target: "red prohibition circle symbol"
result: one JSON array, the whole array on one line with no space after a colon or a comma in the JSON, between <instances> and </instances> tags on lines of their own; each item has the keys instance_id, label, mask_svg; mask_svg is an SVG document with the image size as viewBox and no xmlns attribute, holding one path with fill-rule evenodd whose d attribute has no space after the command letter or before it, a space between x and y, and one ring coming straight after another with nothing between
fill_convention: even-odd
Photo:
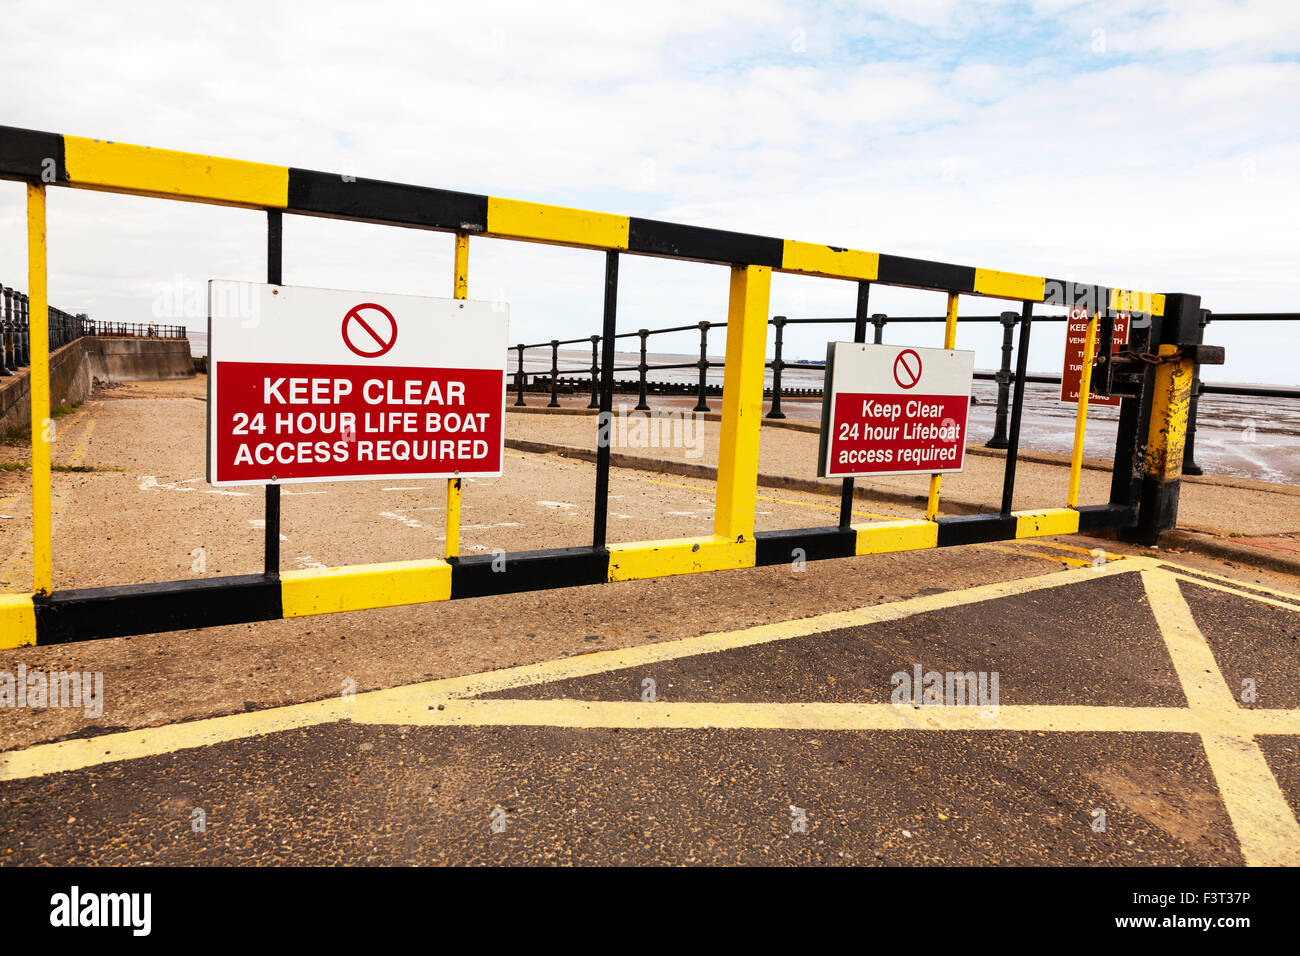
<instances>
[{"instance_id":1,"label":"red prohibition circle symbol","mask_svg":"<svg viewBox=\"0 0 1300 956\"><path fill-rule=\"evenodd\" d=\"M918 383L921 376L922 366L921 358L915 350L905 349L896 356L893 367L893 375L896 382L902 389L911 389Z\"/></svg>"},{"instance_id":2,"label":"red prohibition circle symbol","mask_svg":"<svg viewBox=\"0 0 1300 956\"><path fill-rule=\"evenodd\" d=\"M344 344L354 353L363 358L374 358L384 355L394 347L397 337L397 323L391 312L382 306L374 303L362 303L351 308L344 316L341 329Z\"/></svg>"}]
</instances>

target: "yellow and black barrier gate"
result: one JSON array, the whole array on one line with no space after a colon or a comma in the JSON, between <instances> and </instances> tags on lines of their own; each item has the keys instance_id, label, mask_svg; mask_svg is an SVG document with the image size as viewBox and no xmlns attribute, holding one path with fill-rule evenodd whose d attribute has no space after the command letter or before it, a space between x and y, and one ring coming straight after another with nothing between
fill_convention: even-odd
<instances>
[{"instance_id":1,"label":"yellow and black barrier gate","mask_svg":"<svg viewBox=\"0 0 1300 956\"><path fill-rule=\"evenodd\" d=\"M1197 362L1222 362L1222 350L1202 346L1199 296L1148 293L486 196L0 126L0 178L26 182L31 326L33 585L31 594L0 595L0 647L58 643L596 583L786 563L798 555L814 560L1108 529L1147 543L1174 525L1192 378ZM711 536L610 545L606 539L610 442L598 441L592 542L582 546L492 556L459 556L460 482L448 481L447 550L443 558L284 572L279 568L280 487L266 486L265 566L263 573L88 589L52 590L50 448L41 436L49 413L45 196L52 185L262 210L268 218L268 283L281 284L281 225L284 212L455 233L454 296L467 295L469 237L476 235L606 251L607 255L598 425L607 437L612 410L615 320L620 256L634 254L728 265L731 271L716 505ZM839 524L788 531L755 532L755 514L771 272L777 271L857 282L856 341L865 342L870 286L877 283L945 293L948 302L945 347L954 347L959 296L984 296L1023 303L1002 506L998 513L939 517L937 475L924 518L852 525L853 478L845 478ZM1012 509L1028 347L1035 302L1088 309L1087 353L1099 341L1095 389L1122 397L1110 499L1101 505L1077 503L1092 365L1084 363L1065 506L1019 511ZM1111 358L1111 330L1119 311L1133 317L1127 349Z\"/></svg>"}]
</instances>

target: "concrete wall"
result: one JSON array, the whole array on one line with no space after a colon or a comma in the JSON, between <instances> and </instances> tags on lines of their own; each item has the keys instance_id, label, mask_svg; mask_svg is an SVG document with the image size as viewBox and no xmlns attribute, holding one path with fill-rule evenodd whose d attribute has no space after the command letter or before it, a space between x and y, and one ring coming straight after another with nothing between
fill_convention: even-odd
<instances>
[{"instance_id":1,"label":"concrete wall","mask_svg":"<svg viewBox=\"0 0 1300 956\"><path fill-rule=\"evenodd\" d=\"M125 337L86 337L81 340L84 344L92 376L101 381L114 382L151 381L194 376L194 366L188 339L156 339Z\"/></svg>"},{"instance_id":2,"label":"concrete wall","mask_svg":"<svg viewBox=\"0 0 1300 956\"><path fill-rule=\"evenodd\" d=\"M192 376L195 372L187 339L83 337L52 352L50 359L51 405L72 404L86 400L92 392L95 381L110 382L145 381ZM27 368L9 377L0 378L0 436L9 430L30 427L30 376Z\"/></svg>"}]
</instances>

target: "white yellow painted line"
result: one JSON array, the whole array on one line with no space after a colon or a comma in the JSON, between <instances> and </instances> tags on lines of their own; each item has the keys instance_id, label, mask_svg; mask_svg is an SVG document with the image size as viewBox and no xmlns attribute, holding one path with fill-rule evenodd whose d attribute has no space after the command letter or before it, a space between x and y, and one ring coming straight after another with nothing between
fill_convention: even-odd
<instances>
[{"instance_id":1,"label":"white yellow painted line","mask_svg":"<svg viewBox=\"0 0 1300 956\"><path fill-rule=\"evenodd\" d=\"M1237 835L1243 857L1251 866L1300 866L1300 827L1261 750L1252 736L1237 734L1203 733L1201 738L1224 804ZM1300 731L1292 722L1292 732Z\"/></svg>"},{"instance_id":2,"label":"white yellow painted line","mask_svg":"<svg viewBox=\"0 0 1300 956\"><path fill-rule=\"evenodd\" d=\"M1189 582L1206 588L1235 596L1246 598L1280 608L1293 611L1300 611L1300 597L1290 597L1289 601L1268 597L1245 590L1239 587L1233 587L1211 581L1173 572L1173 576L1179 580ZM1259 590L1270 594L1285 595L1286 592L1260 587Z\"/></svg>"},{"instance_id":3,"label":"white yellow painted line","mask_svg":"<svg viewBox=\"0 0 1300 956\"><path fill-rule=\"evenodd\" d=\"M373 697L356 705L350 715L355 722L391 725L460 726L540 726L569 728L672 729L752 729L994 731L1096 733L1113 732L1207 734L1225 730L1223 723L1207 721L1204 716L1186 707L1074 706L1070 705L922 706L851 702L746 702L742 703L609 701L565 699L476 699L448 698L431 707L427 699L413 696L398 701ZM1241 710L1228 727L1232 734L1267 734L1300 723L1300 711Z\"/></svg>"},{"instance_id":4,"label":"white yellow painted line","mask_svg":"<svg viewBox=\"0 0 1300 956\"><path fill-rule=\"evenodd\" d=\"M348 703L341 698L238 714L40 745L21 750L0 753L0 781L30 778L207 746L346 719Z\"/></svg>"},{"instance_id":5,"label":"white yellow painted line","mask_svg":"<svg viewBox=\"0 0 1300 956\"><path fill-rule=\"evenodd\" d=\"M1044 553L1030 548L993 544L974 545L983 549L1025 557L1037 558L1056 564L1064 564L1075 567L1092 567L1092 561L1060 555ZM1120 555L1115 557L1116 561L1120 559Z\"/></svg>"},{"instance_id":6,"label":"white yellow painted line","mask_svg":"<svg viewBox=\"0 0 1300 956\"><path fill-rule=\"evenodd\" d=\"M1214 730L1201 735L1207 757L1248 865L1300 865L1300 826L1251 732L1242 729L1243 714L1260 712L1239 707L1179 587L1178 576L1162 569L1141 571L1144 587L1188 702L1188 710L1216 726ZM1291 733L1300 733L1300 721L1279 721Z\"/></svg>"}]
</instances>

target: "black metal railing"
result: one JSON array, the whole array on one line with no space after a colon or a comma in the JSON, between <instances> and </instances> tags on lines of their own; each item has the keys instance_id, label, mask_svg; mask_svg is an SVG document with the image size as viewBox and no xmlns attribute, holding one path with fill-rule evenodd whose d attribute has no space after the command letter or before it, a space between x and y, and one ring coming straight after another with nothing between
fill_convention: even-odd
<instances>
[{"instance_id":1,"label":"black metal railing","mask_svg":"<svg viewBox=\"0 0 1300 956\"><path fill-rule=\"evenodd\" d=\"M650 411L649 393L696 394L695 412L710 412L709 395L720 395L721 387L708 382L708 370L725 364L708 358L708 336L711 329L725 328L727 323L702 321L696 324L618 333L613 339L638 339L639 361L633 365L613 365L613 372L637 372L636 383L615 383L617 390L638 394L637 411ZM590 389L589 409L599 408L600 334L582 338L515 345L514 406L525 406L530 375L534 386L549 391L548 408L560 408L559 393ZM993 435L985 445L997 449L1007 449L1012 387L1016 379L1011 366L1016 331L1023 315L1008 310L997 315L961 316L959 323L999 323L1003 329L1000 368L995 372L975 372L975 378L997 382L998 391ZM807 361L787 362L783 358L785 326L809 324L855 324L854 317L824 317L792 318L776 315L768 321L774 332L774 357L765 365L772 370L772 385L763 391L771 400L767 419L786 419L781 407L783 397L820 397L821 389L783 387L782 373L787 368L824 369L824 362ZM1197 475L1203 472L1194 461L1196 418L1200 394L1300 398L1300 388L1206 384L1200 381L1199 366L1193 384L1184 459L1184 473ZM647 362L649 336L699 330L699 360L651 365ZM1300 313L1219 313L1202 310L1201 329L1213 322L1300 321ZM883 344L885 328L891 324L944 323L947 316L891 316L880 312L870 316L874 344ZM591 345L592 364L565 368L560 365L560 347L579 344ZM650 381L650 372L698 368L697 386ZM548 371L526 371L525 353L537 349L550 349L552 365ZM1025 383L1061 384L1061 375L1024 374ZM1065 315L1034 316L1034 324L1066 322Z\"/></svg>"},{"instance_id":2,"label":"black metal railing","mask_svg":"<svg viewBox=\"0 0 1300 956\"><path fill-rule=\"evenodd\" d=\"M184 326L162 325L155 323L123 323L94 320L84 313L71 314L52 306L48 310L48 347L52 351L85 336L143 337L152 338L187 338L187 331ZM0 377L10 376L29 365L31 353L29 299L27 295L13 288L0 286Z\"/></svg>"}]
</instances>

